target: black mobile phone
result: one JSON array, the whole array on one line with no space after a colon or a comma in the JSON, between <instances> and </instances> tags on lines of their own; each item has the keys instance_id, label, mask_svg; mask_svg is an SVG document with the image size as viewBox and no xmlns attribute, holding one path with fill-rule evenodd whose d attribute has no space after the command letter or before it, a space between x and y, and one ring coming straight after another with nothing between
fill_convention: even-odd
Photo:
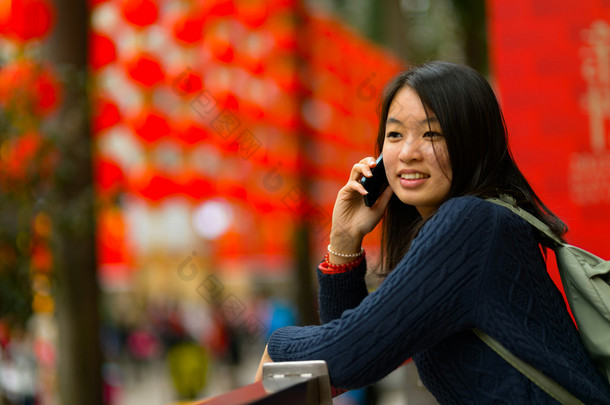
<instances>
[{"instance_id":1,"label":"black mobile phone","mask_svg":"<svg viewBox=\"0 0 610 405\"><path fill-rule=\"evenodd\" d=\"M376 162L376 166L371 170L372 174L372 177L362 177L360 182L368 192L364 197L365 206L369 207L373 206L388 184L382 155L380 155Z\"/></svg>"}]
</instances>

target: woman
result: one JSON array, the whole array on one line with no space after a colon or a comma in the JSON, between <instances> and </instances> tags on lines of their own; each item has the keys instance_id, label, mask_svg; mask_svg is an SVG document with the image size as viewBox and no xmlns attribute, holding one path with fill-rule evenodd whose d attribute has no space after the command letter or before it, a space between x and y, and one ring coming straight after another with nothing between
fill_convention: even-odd
<instances>
[{"instance_id":1,"label":"woman","mask_svg":"<svg viewBox=\"0 0 610 405\"><path fill-rule=\"evenodd\" d=\"M442 62L433 62L401 73L389 83L382 101L377 147L382 153L389 185L373 207L367 208L362 201L366 191L358 180L370 176L376 160L367 157L353 167L348 183L339 191L334 209L329 251L318 269L321 326L279 328L270 338L261 364L267 361L292 361L321 359L327 361L332 386L349 390L376 382L412 356L423 382L440 403L556 403L553 399L490 349L471 330L476 327L498 340L514 354L544 372L586 404L610 403L610 388L585 352L562 298L548 275L539 246L540 238L530 225L504 208L483 199L508 193L522 207L546 223L561 238L566 231L564 224L543 205L517 167L509 151L503 118L495 94L485 79L468 67ZM383 217L382 264L388 275L376 291L368 295L364 280L366 264L361 246L363 238Z\"/></svg>"}]
</instances>

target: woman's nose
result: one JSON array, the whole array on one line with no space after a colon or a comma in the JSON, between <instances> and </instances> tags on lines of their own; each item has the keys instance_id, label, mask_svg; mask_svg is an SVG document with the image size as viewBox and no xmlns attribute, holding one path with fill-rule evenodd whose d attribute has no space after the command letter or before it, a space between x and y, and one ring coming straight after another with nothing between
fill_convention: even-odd
<instances>
[{"instance_id":1,"label":"woman's nose","mask_svg":"<svg viewBox=\"0 0 610 405\"><path fill-rule=\"evenodd\" d=\"M422 159L423 155L421 149L421 141L412 137L406 137L403 141L400 152L398 158L402 161L406 162L411 161L417 161Z\"/></svg>"}]
</instances>

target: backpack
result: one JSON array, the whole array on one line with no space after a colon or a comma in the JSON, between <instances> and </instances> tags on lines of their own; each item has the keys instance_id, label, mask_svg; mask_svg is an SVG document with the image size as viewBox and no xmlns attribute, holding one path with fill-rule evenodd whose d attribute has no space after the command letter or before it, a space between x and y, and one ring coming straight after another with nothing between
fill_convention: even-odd
<instances>
[{"instance_id":1,"label":"backpack","mask_svg":"<svg viewBox=\"0 0 610 405\"><path fill-rule=\"evenodd\" d=\"M610 261L606 261L580 248L564 243L552 232L548 226L528 212L518 207L512 197L503 195L500 199L490 198L486 200L507 208L521 217L541 232L546 238L545 245L554 251L558 268L568 303L579 331L579 334L584 346L594 363L610 383ZM516 359L510 352L501 354L498 350L504 349L501 344L479 330L474 331L487 344L518 369L526 373L510 361ZM538 382L531 379L531 371L525 375L540 386ZM557 386L550 389L556 392L559 386L552 381Z\"/></svg>"}]
</instances>

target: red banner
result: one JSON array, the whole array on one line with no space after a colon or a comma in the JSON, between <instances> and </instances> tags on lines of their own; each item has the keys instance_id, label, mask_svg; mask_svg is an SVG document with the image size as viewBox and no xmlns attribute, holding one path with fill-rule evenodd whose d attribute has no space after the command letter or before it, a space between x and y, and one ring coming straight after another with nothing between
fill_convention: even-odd
<instances>
[{"instance_id":1,"label":"red banner","mask_svg":"<svg viewBox=\"0 0 610 405\"><path fill-rule=\"evenodd\" d=\"M610 258L610 107L610 3L602 0L587 0L576 3L570 1L526 0L516 1L488 0L488 8L492 77L498 91L508 127L511 146L517 162L543 201L569 225L568 242L606 258Z\"/></svg>"}]
</instances>

